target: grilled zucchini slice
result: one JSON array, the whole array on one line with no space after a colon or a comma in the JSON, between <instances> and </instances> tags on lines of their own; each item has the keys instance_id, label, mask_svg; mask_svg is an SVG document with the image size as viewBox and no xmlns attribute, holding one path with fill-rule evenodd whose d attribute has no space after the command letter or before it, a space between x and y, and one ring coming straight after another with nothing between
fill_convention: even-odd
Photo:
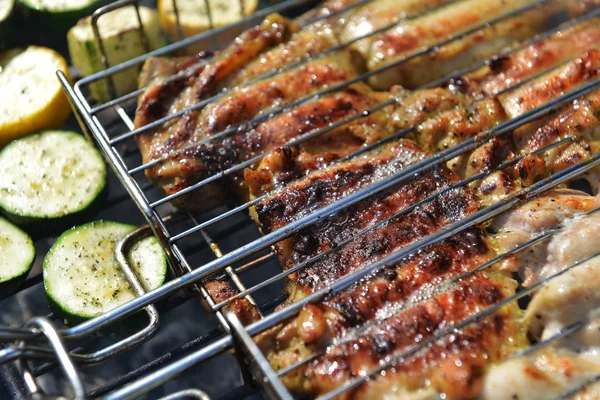
<instances>
[{"instance_id":1,"label":"grilled zucchini slice","mask_svg":"<svg viewBox=\"0 0 600 400\"><path fill-rule=\"evenodd\" d=\"M56 76L56 71L60 70L68 75L67 64L64 58L53 50L44 47L30 46L26 50L16 49L8 50L0 54L0 90L2 101L0 101L0 148L10 141L23 136L34 131L45 129L56 129L63 126L72 111Z\"/></svg>"},{"instance_id":2,"label":"grilled zucchini slice","mask_svg":"<svg viewBox=\"0 0 600 400\"><path fill-rule=\"evenodd\" d=\"M43 281L48 303L53 312L67 324L72 325L100 315L135 298L135 293L121 269L115 257L116 244L137 227L111 221L99 221L72 228L60 236L45 257L43 265ZM149 291L155 289L163 284L166 278L167 264L166 257L156 237L148 237L136 243L129 252L129 261L145 289Z\"/></svg>"},{"instance_id":3,"label":"grilled zucchini slice","mask_svg":"<svg viewBox=\"0 0 600 400\"><path fill-rule=\"evenodd\" d=\"M139 32L139 24L134 6L129 6L108 13L100 17L98 21L98 27L109 66L114 66L162 46L164 43L160 31L157 11L145 7L139 7L143 28L148 40L149 50L146 49ZM79 21L67 34L68 47L72 62L83 76L88 76L105 69L100 51L94 35L90 16ZM132 67L115 74L111 78L115 87L116 95L120 96L131 92L137 89L138 67ZM111 97L107 79L90 84L93 97L100 102L107 102Z\"/></svg>"},{"instance_id":4,"label":"grilled zucchini slice","mask_svg":"<svg viewBox=\"0 0 600 400\"><path fill-rule=\"evenodd\" d=\"M205 0L176 0L178 14L182 32L184 38L190 37L205 31L211 29L211 21L209 18ZM208 0L208 5L214 28L225 26L234 23L243 17L241 16L252 14L256 9L258 4L258 0ZM173 5L173 0L158 0L158 8L160 16L160 25L170 41L174 42L182 39L178 28L176 15ZM193 54L207 49L201 48L199 44L192 45L186 47L187 54ZM243 3L243 15L241 11Z\"/></svg>"},{"instance_id":5,"label":"grilled zucchini slice","mask_svg":"<svg viewBox=\"0 0 600 400\"><path fill-rule=\"evenodd\" d=\"M0 298L3 298L15 292L18 288L25 280L32 266L35 259L35 248L31 238L24 232L4 219L0 217Z\"/></svg>"},{"instance_id":6,"label":"grilled zucchini slice","mask_svg":"<svg viewBox=\"0 0 600 400\"><path fill-rule=\"evenodd\" d=\"M0 153L0 162L3 172L0 176L0 207L11 220L19 225L32 225L68 217L77 218L98 199L106 184L106 168L100 153L82 136L74 132L56 131L44 131L13 142Z\"/></svg>"}]
</instances>

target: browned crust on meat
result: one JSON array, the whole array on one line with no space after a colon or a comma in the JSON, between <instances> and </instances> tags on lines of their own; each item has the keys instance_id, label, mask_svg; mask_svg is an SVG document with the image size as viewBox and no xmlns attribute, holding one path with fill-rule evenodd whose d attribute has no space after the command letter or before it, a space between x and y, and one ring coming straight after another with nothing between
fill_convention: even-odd
<instances>
[{"instance_id":1,"label":"browned crust on meat","mask_svg":"<svg viewBox=\"0 0 600 400\"><path fill-rule=\"evenodd\" d=\"M475 83L488 95L497 93L515 84L532 75L546 70L562 62L579 55L597 46L600 42L600 29L598 25L599 19L594 19L565 30L546 39L537 42L509 56L501 57L493 61L489 66L467 76L467 81L471 84Z\"/></svg>"},{"instance_id":2,"label":"browned crust on meat","mask_svg":"<svg viewBox=\"0 0 600 400\"><path fill-rule=\"evenodd\" d=\"M456 289L447 291L423 303L394 315L351 340L347 340L329 350L326 355L313 362L307 369L308 379L314 382L317 393L325 392L375 367L387 356L397 354L433 336L442 329L460 322L477 312L501 301L508 294L506 289L499 283L478 274L459 285ZM508 338L520 336L517 328L511 319L517 317L514 313L501 312L460 331L416 357L408 360L387 371L386 375L377 379L406 384L404 388L415 390L426 385L425 380L432 379L431 384L435 390L444 393L450 398L467 398L477 395L480 389L479 381L488 362L508 356L502 344L508 344ZM364 388L360 388L353 394L359 397Z\"/></svg>"},{"instance_id":3,"label":"browned crust on meat","mask_svg":"<svg viewBox=\"0 0 600 400\"><path fill-rule=\"evenodd\" d=\"M353 240L351 244L290 276L294 284L294 291L313 291L394 251L434 232L446 225L462 218L477 209L477 203L472 193L466 189L456 189L447 192L422 205ZM402 141L386 146L377 153L367 155L360 159L347 161L310 174L305 178L297 181L259 203L256 207L256 213L264 231L269 232L283 227L304 215L323 207L387 176L411 165L427 155L421 149L410 141ZM308 228L275 245L284 269L292 267L336 246L353 235L405 210L413 204L448 187L457 181L456 177L444 169L436 169L431 172L397 185L390 189L338 212L335 216Z\"/></svg>"}]
</instances>

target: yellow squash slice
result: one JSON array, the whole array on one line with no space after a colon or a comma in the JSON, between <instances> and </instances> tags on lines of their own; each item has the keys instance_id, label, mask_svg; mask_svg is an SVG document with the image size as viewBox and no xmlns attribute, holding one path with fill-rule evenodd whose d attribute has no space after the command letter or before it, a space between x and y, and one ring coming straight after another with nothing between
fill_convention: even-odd
<instances>
[{"instance_id":1,"label":"yellow squash slice","mask_svg":"<svg viewBox=\"0 0 600 400\"><path fill-rule=\"evenodd\" d=\"M58 128L66 122L71 110L56 74L58 69L68 75L67 64L64 58L54 51L43 47L31 46L24 50L18 49L8 50L0 54L0 148L10 141L37 130Z\"/></svg>"}]
</instances>

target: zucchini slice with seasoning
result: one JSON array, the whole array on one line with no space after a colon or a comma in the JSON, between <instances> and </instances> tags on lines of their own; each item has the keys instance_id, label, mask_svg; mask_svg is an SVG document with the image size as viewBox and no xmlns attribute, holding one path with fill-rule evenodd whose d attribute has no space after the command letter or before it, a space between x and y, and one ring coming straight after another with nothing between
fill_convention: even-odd
<instances>
[{"instance_id":1,"label":"zucchini slice with seasoning","mask_svg":"<svg viewBox=\"0 0 600 400\"><path fill-rule=\"evenodd\" d=\"M17 35L17 27L15 21L17 10L15 2L17 0L0 0L0 50L8 47L14 43L14 39Z\"/></svg>"},{"instance_id":2,"label":"zucchini slice with seasoning","mask_svg":"<svg viewBox=\"0 0 600 400\"><path fill-rule=\"evenodd\" d=\"M11 49L0 53L0 148L12 140L32 132L44 129L58 129L66 122L71 112L67 99L56 76L56 71L60 70L68 76L68 68L65 59L56 52L48 48L34 46L30 46L26 49Z\"/></svg>"},{"instance_id":3,"label":"zucchini slice with seasoning","mask_svg":"<svg viewBox=\"0 0 600 400\"><path fill-rule=\"evenodd\" d=\"M25 280L32 266L35 259L35 249L32 239L24 232L3 218L0 218L0 298L3 298L15 292L18 288Z\"/></svg>"},{"instance_id":4,"label":"zucchini slice with seasoning","mask_svg":"<svg viewBox=\"0 0 600 400\"><path fill-rule=\"evenodd\" d=\"M45 257L43 265L43 280L48 303L53 312L67 324L72 325L100 315L135 298L135 293L121 269L115 255L116 244L137 227L131 225L107 221L99 221L79 226L67 231L60 236ZM139 241L132 247L128 256L130 264L144 287L148 291L155 289L165 282L167 267L167 260L158 240L152 236Z\"/></svg>"},{"instance_id":5,"label":"zucchini slice with seasoning","mask_svg":"<svg viewBox=\"0 0 600 400\"><path fill-rule=\"evenodd\" d=\"M110 3L110 0L19 0L25 16L32 22L48 30L48 33L56 35L64 35L70 28L76 24L79 19L92 14L95 10L104 5Z\"/></svg>"},{"instance_id":6,"label":"zucchini slice with seasoning","mask_svg":"<svg viewBox=\"0 0 600 400\"><path fill-rule=\"evenodd\" d=\"M93 205L100 196L106 185L106 167L100 153L82 136L74 132L60 131L46 131L31 135L13 142L0 152L0 165L3 171L0 175L0 207L8 218L18 225L32 226L39 225L43 226L45 222L57 222L68 217L67 221L78 218Z\"/></svg>"},{"instance_id":7,"label":"zucchini slice with seasoning","mask_svg":"<svg viewBox=\"0 0 600 400\"><path fill-rule=\"evenodd\" d=\"M108 13L100 17L98 21L98 27L109 66L115 66L147 52L139 30L139 24L134 6L128 6ZM83 76L88 76L105 69L102 59L101 52L96 42L90 16L79 21L67 34L68 47L72 62ZM148 41L149 50L153 50L164 45L158 21L158 13L154 10L140 6L139 9L143 27ZM121 96L137 89L137 80L139 72L139 67L131 67L111 76L117 96ZM90 84L92 96L99 102L107 102L111 97L107 79Z\"/></svg>"}]
</instances>

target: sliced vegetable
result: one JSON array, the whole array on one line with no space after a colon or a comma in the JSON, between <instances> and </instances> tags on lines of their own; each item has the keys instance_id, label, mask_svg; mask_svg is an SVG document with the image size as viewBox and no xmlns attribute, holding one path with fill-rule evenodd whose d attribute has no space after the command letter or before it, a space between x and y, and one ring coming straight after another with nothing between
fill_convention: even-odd
<instances>
[{"instance_id":1,"label":"sliced vegetable","mask_svg":"<svg viewBox=\"0 0 600 400\"><path fill-rule=\"evenodd\" d=\"M11 49L0 54L0 90L2 101L0 101L0 147L6 145L9 141L38 130L58 128L64 124L69 116L71 111L70 107L56 75L56 71L60 70L68 75L67 64L64 58L54 51L43 47L31 46L24 50Z\"/></svg>"},{"instance_id":2,"label":"sliced vegetable","mask_svg":"<svg viewBox=\"0 0 600 400\"><path fill-rule=\"evenodd\" d=\"M79 19L92 14L98 8L110 2L109 0L18 0L24 9L24 13L28 18L30 23L33 23L46 29L49 33L63 35L68 31L68 29L75 25Z\"/></svg>"},{"instance_id":3,"label":"sliced vegetable","mask_svg":"<svg viewBox=\"0 0 600 400\"><path fill-rule=\"evenodd\" d=\"M25 280L31 268L35 258L35 248L31 238L24 232L4 219L0 217L0 299L15 292L18 288Z\"/></svg>"},{"instance_id":4,"label":"sliced vegetable","mask_svg":"<svg viewBox=\"0 0 600 400\"><path fill-rule=\"evenodd\" d=\"M213 28L220 27L231 24L241 19L244 15L248 15L252 13L257 9L258 0L208 0L208 6L211 18L209 16L205 0L176 0L177 9L182 33L184 38L190 37L205 31L211 29L211 19ZM160 16L160 25L170 41L174 42L182 39L178 28L177 19L173 5L173 0L158 0L158 8ZM188 46L185 50L190 54L197 53L206 49L197 44Z\"/></svg>"},{"instance_id":5,"label":"sliced vegetable","mask_svg":"<svg viewBox=\"0 0 600 400\"><path fill-rule=\"evenodd\" d=\"M25 225L77 215L90 207L98 199L106 184L106 168L100 153L82 136L74 132L58 131L46 131L28 136L12 143L0 152L0 163L3 171L0 175L0 206L5 212L8 218L20 225Z\"/></svg>"},{"instance_id":6,"label":"sliced vegetable","mask_svg":"<svg viewBox=\"0 0 600 400\"><path fill-rule=\"evenodd\" d=\"M44 285L49 305L57 317L61 318L68 324L75 324L102 314L135 298L135 293L115 257L116 244L137 227L109 221L99 221L76 227L62 234L44 259L43 274ZM167 264L166 257L156 237L150 237L142 240L132 247L129 256L130 263L146 290L152 290L162 285L166 277Z\"/></svg>"},{"instance_id":7,"label":"sliced vegetable","mask_svg":"<svg viewBox=\"0 0 600 400\"><path fill-rule=\"evenodd\" d=\"M157 11L145 7L139 7L143 27L148 41L149 49L146 49L142 40L139 29L139 24L134 6L130 6L115 10L100 17L98 21L98 27L109 66L114 66L162 46L164 43L160 31ZM67 38L70 56L73 63L84 77L106 69L102 61L102 56L94 35L90 17L80 20L68 33ZM123 95L137 89L137 79L139 72L139 68L133 67L113 75L112 78L117 96ZM91 84L91 91L94 98L102 103L111 98L107 79Z\"/></svg>"},{"instance_id":8,"label":"sliced vegetable","mask_svg":"<svg viewBox=\"0 0 600 400\"><path fill-rule=\"evenodd\" d=\"M13 44L16 33L15 18L17 11L15 0L0 0L0 49L6 48Z\"/></svg>"}]
</instances>

